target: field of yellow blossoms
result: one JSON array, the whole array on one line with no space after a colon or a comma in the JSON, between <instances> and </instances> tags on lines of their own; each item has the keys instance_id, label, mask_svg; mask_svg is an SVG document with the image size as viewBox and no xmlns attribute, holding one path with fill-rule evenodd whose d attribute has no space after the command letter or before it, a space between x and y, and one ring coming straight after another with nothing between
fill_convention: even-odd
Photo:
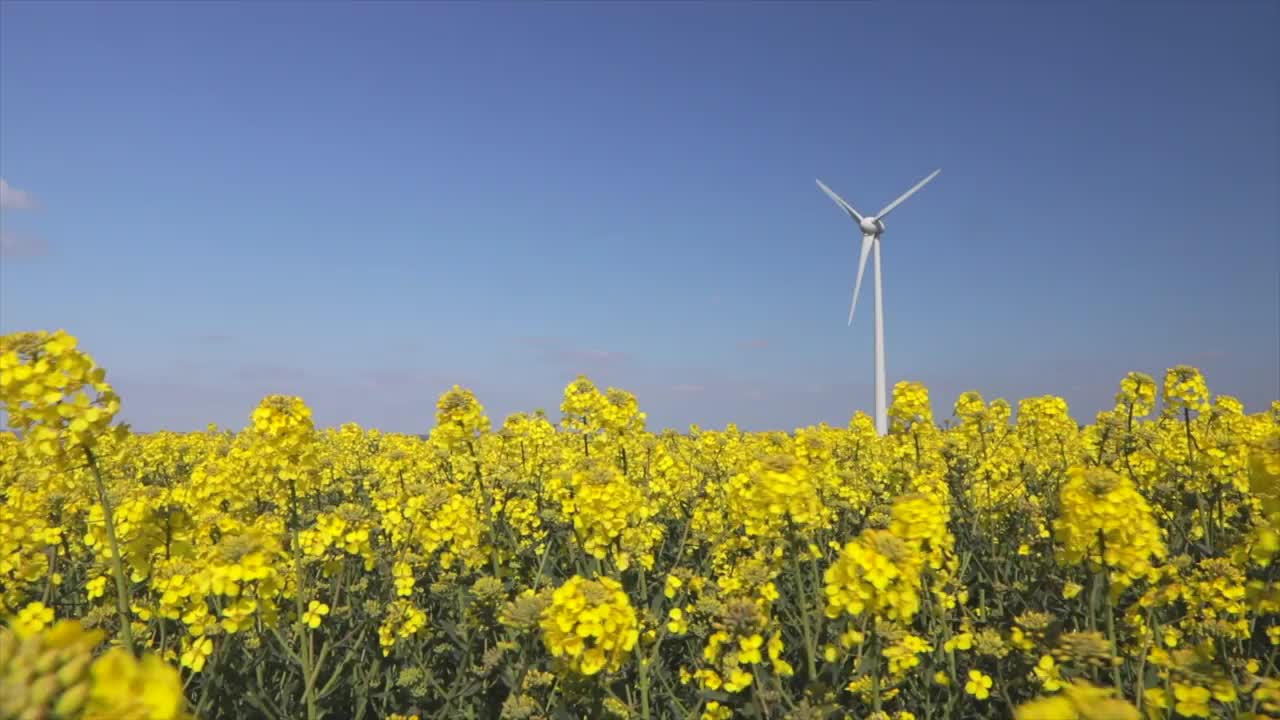
<instances>
[{"instance_id":1,"label":"field of yellow blossoms","mask_svg":"<svg viewBox=\"0 0 1280 720\"><path fill-rule=\"evenodd\" d=\"M240 430L136 434L114 420L121 404L102 370L64 331L0 337L0 393L9 426L0 443L0 718L316 718L385 720L392 718L859 718L1255 718L1280 716L1280 401L1252 416L1231 396L1211 396L1198 370L1178 365L1158 379L1134 372L1120 380L1114 407L1082 428L1056 396L989 402L971 392L936 414L924 386L906 381L894 387L889 435L879 438L868 415L855 414L847 427L810 426L791 433L746 433L735 429L650 433L633 395L580 378L565 388L559 424L540 413L511 415L496 428L472 393L457 387L439 398L429 439L346 426L317 431L302 399L272 395L250 409Z\"/></svg>"}]
</instances>

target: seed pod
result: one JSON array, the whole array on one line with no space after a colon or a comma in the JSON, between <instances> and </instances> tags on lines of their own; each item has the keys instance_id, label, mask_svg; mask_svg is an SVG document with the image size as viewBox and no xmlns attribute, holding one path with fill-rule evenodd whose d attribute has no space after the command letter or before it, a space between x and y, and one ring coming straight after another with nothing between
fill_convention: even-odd
<instances>
[{"instance_id":1,"label":"seed pod","mask_svg":"<svg viewBox=\"0 0 1280 720\"><path fill-rule=\"evenodd\" d=\"M62 653L56 648L53 648L45 650L38 655L34 663L35 672L42 675L49 674L60 662Z\"/></svg>"},{"instance_id":2,"label":"seed pod","mask_svg":"<svg viewBox=\"0 0 1280 720\"><path fill-rule=\"evenodd\" d=\"M54 713L59 717L71 717L77 714L84 705L89 695L90 685L89 680L84 680L64 691L54 707Z\"/></svg>"},{"instance_id":3,"label":"seed pod","mask_svg":"<svg viewBox=\"0 0 1280 720\"><path fill-rule=\"evenodd\" d=\"M7 668L16 653L18 645L17 637L12 632L0 632L0 669Z\"/></svg>"},{"instance_id":4,"label":"seed pod","mask_svg":"<svg viewBox=\"0 0 1280 720\"><path fill-rule=\"evenodd\" d=\"M76 717L88 697L90 680L88 672L94 647L101 639L101 633L84 631L83 627L74 621L60 621L53 626L23 639L8 628L0 628L0 646L6 650L0 665L0 720L44 720L55 715L66 718Z\"/></svg>"},{"instance_id":5,"label":"seed pod","mask_svg":"<svg viewBox=\"0 0 1280 720\"><path fill-rule=\"evenodd\" d=\"M85 672L91 661L91 656L87 654L81 654L70 659L57 671L56 676L59 682L62 687L69 687L84 677Z\"/></svg>"},{"instance_id":6,"label":"seed pod","mask_svg":"<svg viewBox=\"0 0 1280 720\"><path fill-rule=\"evenodd\" d=\"M43 674L31 685L28 691L28 701L36 706L42 707L48 705L58 691L58 681L55 675Z\"/></svg>"}]
</instances>

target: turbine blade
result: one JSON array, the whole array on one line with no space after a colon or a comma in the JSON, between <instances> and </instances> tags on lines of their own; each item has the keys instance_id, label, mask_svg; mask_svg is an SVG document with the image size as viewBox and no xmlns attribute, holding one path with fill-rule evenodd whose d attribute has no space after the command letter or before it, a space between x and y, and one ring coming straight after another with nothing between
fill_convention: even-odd
<instances>
[{"instance_id":1,"label":"turbine blade","mask_svg":"<svg viewBox=\"0 0 1280 720\"><path fill-rule=\"evenodd\" d=\"M891 211L929 182L940 173L940 169L937 169L899 197L879 212L876 216L877 219L882 219Z\"/></svg>"},{"instance_id":2,"label":"turbine blade","mask_svg":"<svg viewBox=\"0 0 1280 720\"><path fill-rule=\"evenodd\" d=\"M853 293L848 320L848 324L851 326L863 276L868 256L875 238L871 235L864 234L855 286Z\"/></svg>"},{"instance_id":3,"label":"turbine blade","mask_svg":"<svg viewBox=\"0 0 1280 720\"><path fill-rule=\"evenodd\" d=\"M856 222L861 223L864 218L856 210L833 191L826 186L822 181L815 179L818 185L827 195L847 212Z\"/></svg>"}]
</instances>

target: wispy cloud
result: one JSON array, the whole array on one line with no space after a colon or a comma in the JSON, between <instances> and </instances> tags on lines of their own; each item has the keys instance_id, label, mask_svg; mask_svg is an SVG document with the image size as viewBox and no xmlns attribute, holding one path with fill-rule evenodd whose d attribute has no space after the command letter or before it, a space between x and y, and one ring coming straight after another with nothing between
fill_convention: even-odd
<instances>
[{"instance_id":1,"label":"wispy cloud","mask_svg":"<svg viewBox=\"0 0 1280 720\"><path fill-rule=\"evenodd\" d=\"M6 231L0 231L0 257L9 258L37 257L47 254L48 247L44 240L27 235L21 235Z\"/></svg>"},{"instance_id":2,"label":"wispy cloud","mask_svg":"<svg viewBox=\"0 0 1280 720\"><path fill-rule=\"evenodd\" d=\"M577 346L558 338L539 336L517 338L517 343L533 351L544 360L560 365L583 369L623 363L629 359L629 355L625 352Z\"/></svg>"},{"instance_id":3,"label":"wispy cloud","mask_svg":"<svg viewBox=\"0 0 1280 720\"><path fill-rule=\"evenodd\" d=\"M371 384L381 388L400 388L404 389L425 388L448 388L454 385L468 385L474 382L474 378L436 371L413 368L380 368L361 372L360 376Z\"/></svg>"},{"instance_id":4,"label":"wispy cloud","mask_svg":"<svg viewBox=\"0 0 1280 720\"><path fill-rule=\"evenodd\" d=\"M756 338L739 341L737 345L738 350L746 351L764 349L769 346L769 340Z\"/></svg>"},{"instance_id":5,"label":"wispy cloud","mask_svg":"<svg viewBox=\"0 0 1280 720\"><path fill-rule=\"evenodd\" d=\"M260 363L243 365L234 372L237 379L248 381L259 381L272 382L297 380L303 378L305 374L303 370L299 368Z\"/></svg>"},{"instance_id":6,"label":"wispy cloud","mask_svg":"<svg viewBox=\"0 0 1280 720\"><path fill-rule=\"evenodd\" d=\"M593 349L569 349L560 353L566 358L582 360L605 361L619 361L628 358L627 354L619 351L613 351Z\"/></svg>"},{"instance_id":7,"label":"wispy cloud","mask_svg":"<svg viewBox=\"0 0 1280 720\"><path fill-rule=\"evenodd\" d=\"M30 210L36 207L35 197L27 191L12 186L4 179L0 177L0 210L6 211L13 210Z\"/></svg>"},{"instance_id":8,"label":"wispy cloud","mask_svg":"<svg viewBox=\"0 0 1280 720\"><path fill-rule=\"evenodd\" d=\"M44 240L37 237L0 230L0 257L11 258L38 257L47 254L48 248ZM0 177L0 211L17 211L34 209L37 203L35 197L27 191L12 186L4 179Z\"/></svg>"}]
</instances>

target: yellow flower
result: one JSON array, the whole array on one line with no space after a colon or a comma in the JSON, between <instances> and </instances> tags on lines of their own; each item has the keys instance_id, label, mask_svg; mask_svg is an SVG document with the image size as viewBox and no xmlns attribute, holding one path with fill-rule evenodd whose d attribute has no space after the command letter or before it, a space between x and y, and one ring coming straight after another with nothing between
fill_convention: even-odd
<instances>
[{"instance_id":1,"label":"yellow flower","mask_svg":"<svg viewBox=\"0 0 1280 720\"><path fill-rule=\"evenodd\" d=\"M944 643L944 650L951 652L958 649L966 651L972 649L973 641L973 635L969 632L962 632Z\"/></svg>"},{"instance_id":2,"label":"yellow flower","mask_svg":"<svg viewBox=\"0 0 1280 720\"><path fill-rule=\"evenodd\" d=\"M746 637L740 638L739 643L740 650L738 657L740 662L751 663L758 663L762 662L763 658L761 650L764 644L764 639L759 633Z\"/></svg>"},{"instance_id":3,"label":"yellow flower","mask_svg":"<svg viewBox=\"0 0 1280 720\"><path fill-rule=\"evenodd\" d=\"M89 580L86 584L86 590L88 598L92 600L104 596L108 580L108 576L100 576Z\"/></svg>"},{"instance_id":4,"label":"yellow flower","mask_svg":"<svg viewBox=\"0 0 1280 720\"><path fill-rule=\"evenodd\" d=\"M147 654L140 660L136 659L126 650L116 646L94 661L90 671L93 681L84 717L95 720L174 720L187 717L181 677L176 669L151 654Z\"/></svg>"},{"instance_id":5,"label":"yellow flower","mask_svg":"<svg viewBox=\"0 0 1280 720\"><path fill-rule=\"evenodd\" d=\"M734 693L739 692L747 687L752 683L753 675L749 672L740 668L735 668L730 673L724 684L724 688L728 692Z\"/></svg>"},{"instance_id":6,"label":"yellow flower","mask_svg":"<svg viewBox=\"0 0 1280 720\"><path fill-rule=\"evenodd\" d=\"M181 656L180 662L183 667L189 668L194 672L201 672L213 650L213 642L208 636L202 636L191 639L184 639L183 644L185 648Z\"/></svg>"},{"instance_id":7,"label":"yellow flower","mask_svg":"<svg viewBox=\"0 0 1280 720\"><path fill-rule=\"evenodd\" d=\"M19 637L26 637L37 634L53 622L55 617L53 610L39 601L34 601L22 608L12 622L12 627Z\"/></svg>"},{"instance_id":8,"label":"yellow flower","mask_svg":"<svg viewBox=\"0 0 1280 720\"><path fill-rule=\"evenodd\" d=\"M1052 692L1061 689L1062 683L1061 677L1059 673L1059 669L1051 655L1042 655L1033 671L1035 675L1039 680L1046 691Z\"/></svg>"},{"instance_id":9,"label":"yellow flower","mask_svg":"<svg viewBox=\"0 0 1280 720\"><path fill-rule=\"evenodd\" d=\"M701 720L731 720L733 713L731 708L722 705L718 702L713 700L707 703L701 715Z\"/></svg>"},{"instance_id":10,"label":"yellow flower","mask_svg":"<svg viewBox=\"0 0 1280 720\"><path fill-rule=\"evenodd\" d=\"M1189 717L1210 717L1210 708L1209 704L1211 696L1210 690L1201 687L1174 682L1173 691L1176 703L1174 709L1178 714Z\"/></svg>"},{"instance_id":11,"label":"yellow flower","mask_svg":"<svg viewBox=\"0 0 1280 720\"><path fill-rule=\"evenodd\" d=\"M770 663L778 674L783 677L791 677L794 673L794 668L781 656L784 649L783 641L780 633L776 632L770 637L767 647L767 653L770 659Z\"/></svg>"},{"instance_id":12,"label":"yellow flower","mask_svg":"<svg viewBox=\"0 0 1280 720\"><path fill-rule=\"evenodd\" d=\"M664 586L664 596L669 599L674 599L676 592L682 587L684 583L677 575L669 574L666 579Z\"/></svg>"},{"instance_id":13,"label":"yellow flower","mask_svg":"<svg viewBox=\"0 0 1280 720\"><path fill-rule=\"evenodd\" d=\"M970 670L968 674L969 679L965 686L965 692L973 696L979 700L984 700L988 698L993 684L992 678L977 670Z\"/></svg>"},{"instance_id":14,"label":"yellow flower","mask_svg":"<svg viewBox=\"0 0 1280 720\"><path fill-rule=\"evenodd\" d=\"M322 618L330 612L330 608L328 605L316 600L311 600L303 616L303 622L312 629L318 628L322 622Z\"/></svg>"},{"instance_id":15,"label":"yellow flower","mask_svg":"<svg viewBox=\"0 0 1280 720\"><path fill-rule=\"evenodd\" d=\"M718 690L723 686L723 682L719 674L712 670L706 669L700 669L693 674L706 689L714 691Z\"/></svg>"},{"instance_id":16,"label":"yellow flower","mask_svg":"<svg viewBox=\"0 0 1280 720\"><path fill-rule=\"evenodd\" d=\"M688 632L688 623L681 608L673 608L668 612L669 621L667 627L670 632L677 635L681 635Z\"/></svg>"}]
</instances>

